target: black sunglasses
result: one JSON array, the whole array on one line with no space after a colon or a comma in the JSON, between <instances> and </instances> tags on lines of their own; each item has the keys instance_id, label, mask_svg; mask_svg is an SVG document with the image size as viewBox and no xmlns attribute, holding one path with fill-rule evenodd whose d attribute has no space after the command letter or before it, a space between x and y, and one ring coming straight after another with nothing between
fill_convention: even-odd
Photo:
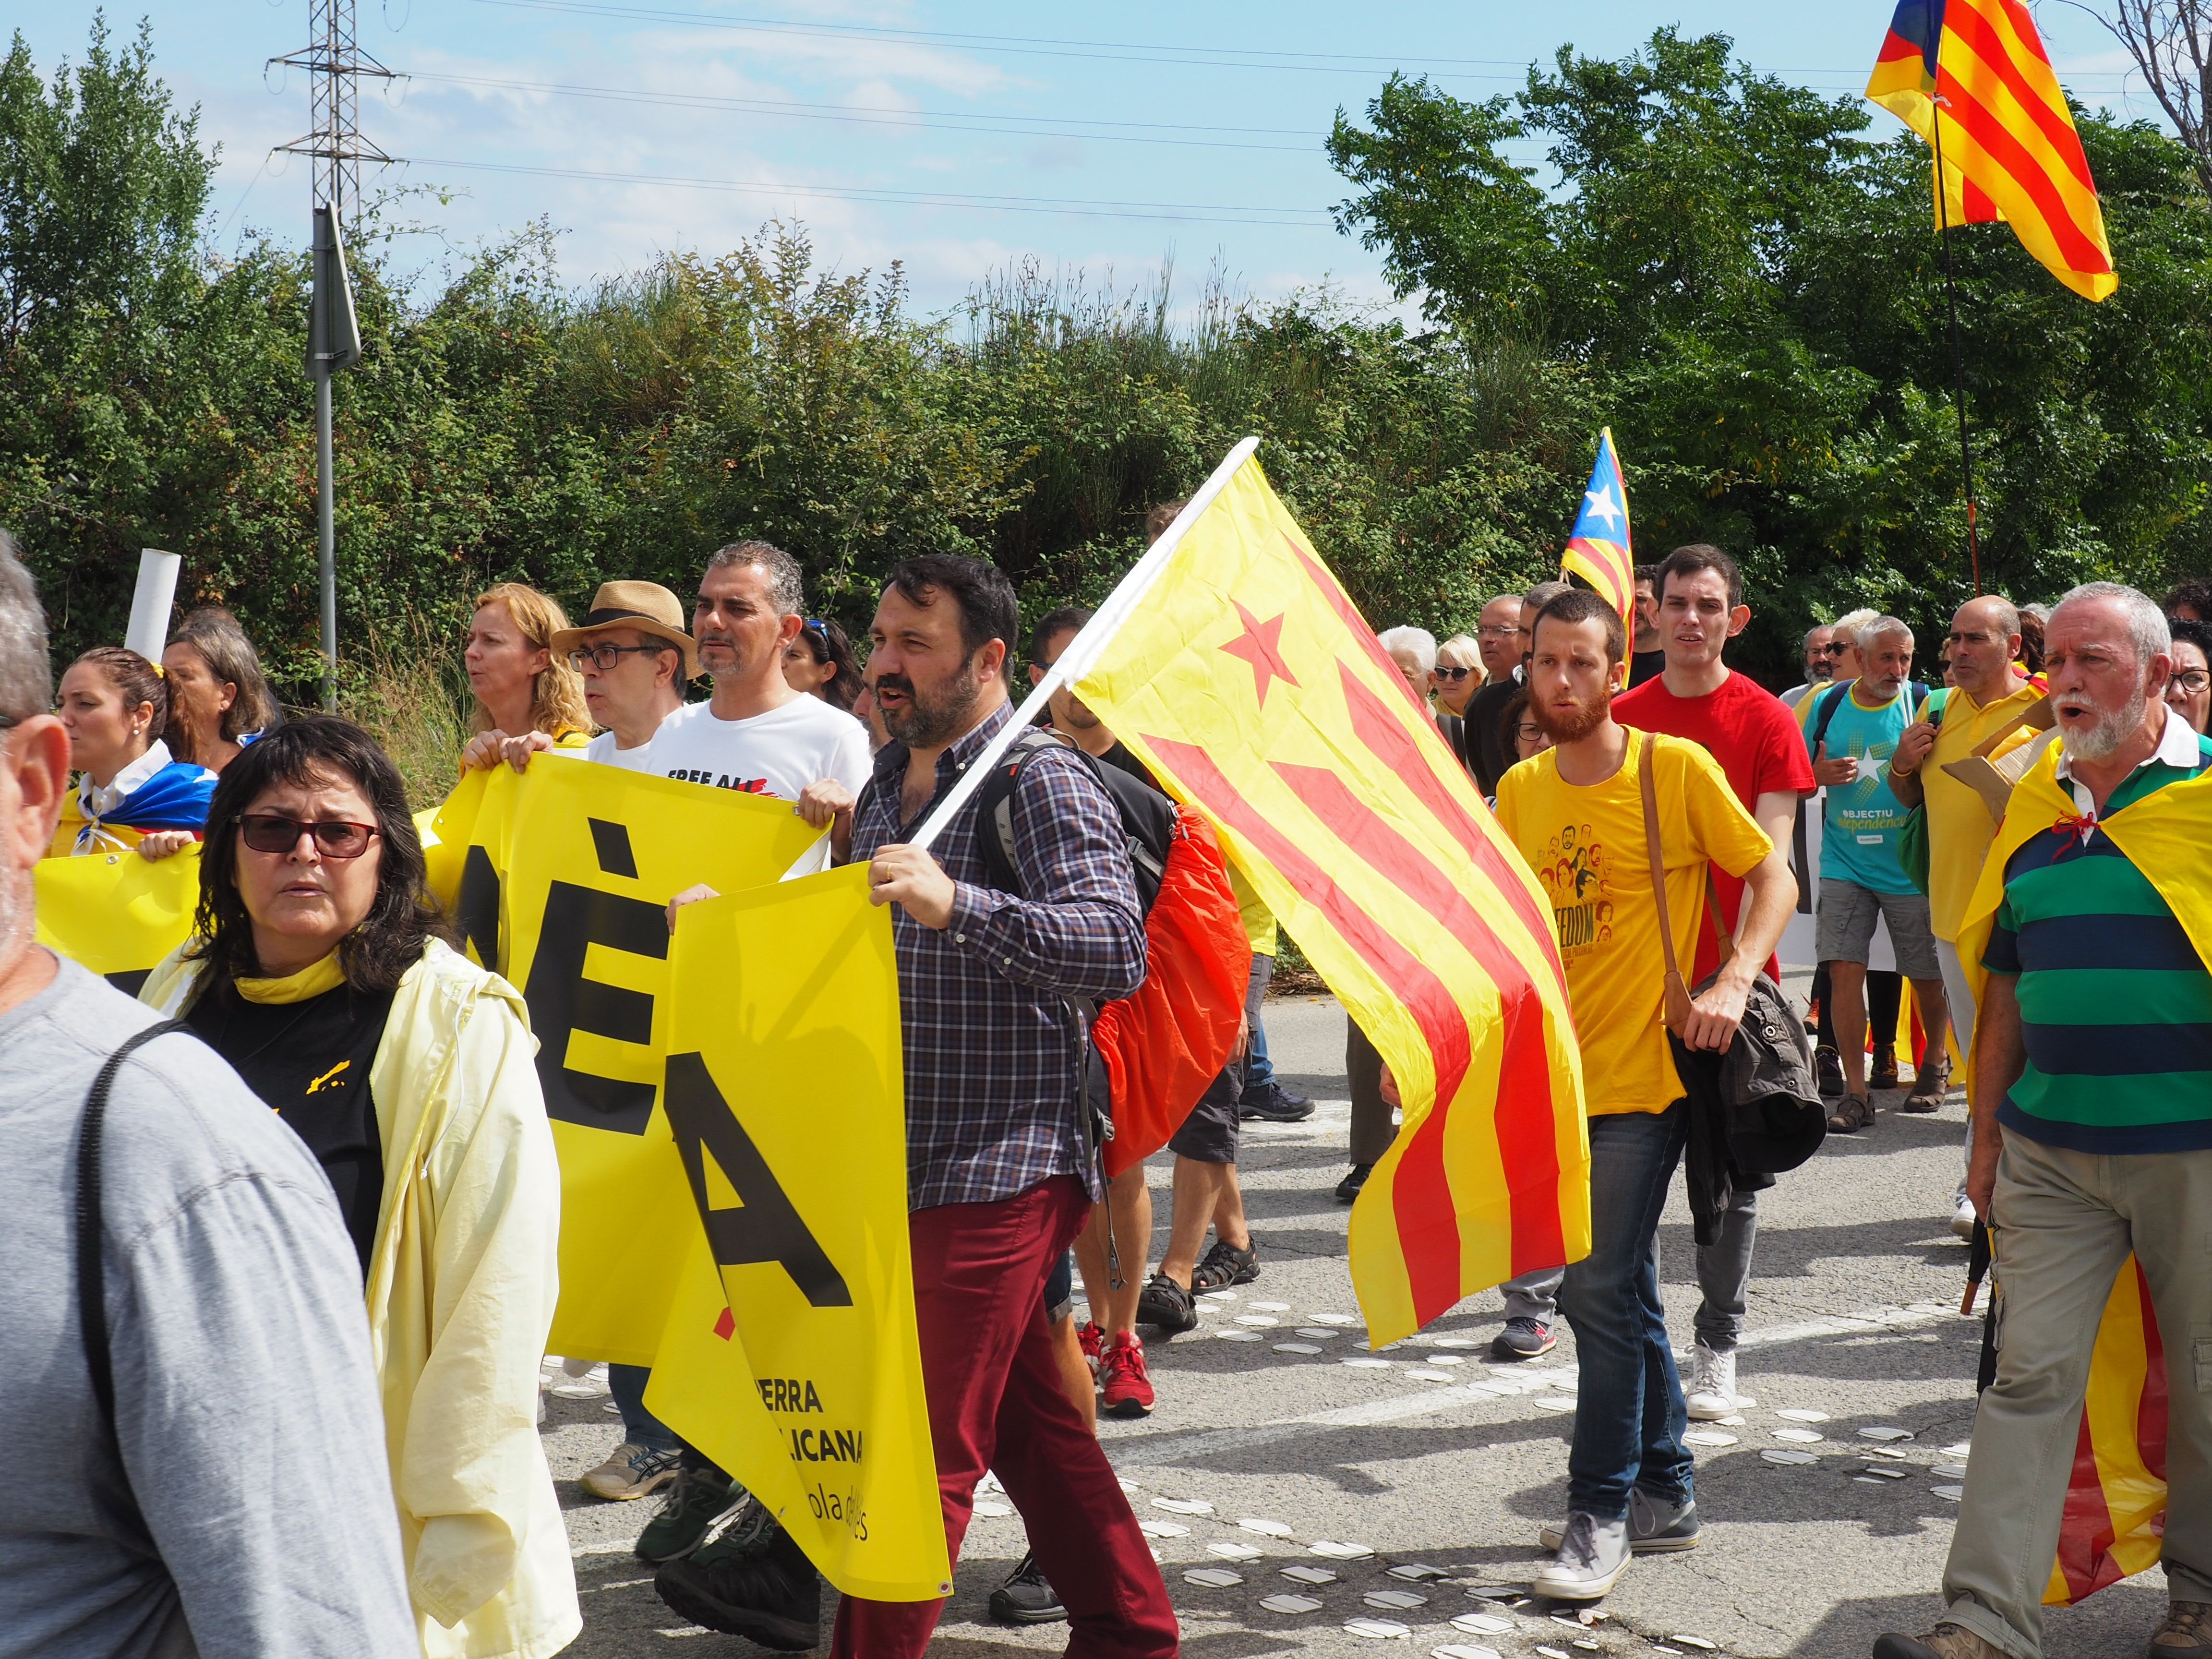
<instances>
[{"instance_id":1,"label":"black sunglasses","mask_svg":"<svg viewBox=\"0 0 2212 1659\"><path fill-rule=\"evenodd\" d=\"M339 820L308 822L276 815L245 813L236 819L245 845L251 850L268 854L288 854L295 849L302 835L312 835L319 855L334 860L350 860L362 855L380 831L376 825Z\"/></svg>"},{"instance_id":2,"label":"black sunglasses","mask_svg":"<svg viewBox=\"0 0 2212 1659\"><path fill-rule=\"evenodd\" d=\"M1450 680L1455 682L1467 678L1475 671L1472 667L1439 665L1434 672L1439 678Z\"/></svg>"}]
</instances>

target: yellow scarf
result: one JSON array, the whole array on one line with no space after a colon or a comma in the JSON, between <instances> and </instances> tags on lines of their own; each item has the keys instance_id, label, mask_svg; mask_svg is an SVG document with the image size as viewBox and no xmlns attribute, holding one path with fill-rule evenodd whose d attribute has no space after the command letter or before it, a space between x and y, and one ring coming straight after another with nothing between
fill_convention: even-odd
<instances>
[{"instance_id":1,"label":"yellow scarf","mask_svg":"<svg viewBox=\"0 0 2212 1659\"><path fill-rule=\"evenodd\" d=\"M335 948L327 956L292 975L275 978L240 976L234 982L238 993L249 1002L267 1005L281 1005L301 1002L345 984L346 976Z\"/></svg>"}]
</instances>

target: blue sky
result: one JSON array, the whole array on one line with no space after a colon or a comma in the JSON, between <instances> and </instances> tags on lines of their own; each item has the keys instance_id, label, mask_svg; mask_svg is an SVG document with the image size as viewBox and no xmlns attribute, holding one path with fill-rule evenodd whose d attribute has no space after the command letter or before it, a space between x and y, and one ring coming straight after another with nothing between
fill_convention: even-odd
<instances>
[{"instance_id":1,"label":"blue sky","mask_svg":"<svg viewBox=\"0 0 2212 1659\"><path fill-rule=\"evenodd\" d=\"M1839 96L1860 90L1887 23L1888 5L1748 4L1743 0L1547 6L1277 3L1042 8L969 0L358 0L361 46L409 79L362 88L361 127L389 154L409 159L383 180L447 190L408 202L404 216L431 231L401 244L402 257L422 272L541 216L559 230L562 274L576 283L640 267L665 250L726 251L773 216L805 222L823 260L847 270L902 260L920 305L951 306L978 280L1018 262L1125 288L1150 284L1170 256L1185 301L1217 263L1243 291L1264 299L1326 280L1356 303L1387 301L1376 258L1331 228L1326 210L1346 193L1320 149L1335 110L1359 111L1392 69L1423 74L1463 97L1510 90L1565 41L1588 53L1624 54L1662 24L1727 33L1753 65ZM223 152L213 204L225 244L253 229L304 239L310 185L305 160L269 154L309 127L306 77L264 64L306 40L308 0L143 0L109 15L121 32L149 17L161 73ZM2154 116L2112 41L2076 9L2047 0L2036 9L2063 80L2083 100ZM82 49L93 9L70 3L18 14L42 72Z\"/></svg>"}]
</instances>

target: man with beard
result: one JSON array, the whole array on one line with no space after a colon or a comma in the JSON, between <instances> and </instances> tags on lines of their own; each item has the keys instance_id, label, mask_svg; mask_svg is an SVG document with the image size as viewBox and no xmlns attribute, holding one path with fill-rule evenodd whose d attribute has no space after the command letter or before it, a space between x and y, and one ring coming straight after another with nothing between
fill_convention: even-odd
<instances>
[{"instance_id":1,"label":"man with beard","mask_svg":"<svg viewBox=\"0 0 2212 1659\"><path fill-rule=\"evenodd\" d=\"M1614 717L1629 727L1687 738L1700 744L1718 763L1737 799L1778 847L1789 847L1800 799L1814 787L1810 766L1790 712L1778 698L1723 663L1723 648L1751 620L1739 568L1727 555L1708 544L1676 548L1656 568L1656 611L1664 672L1615 701ZM1757 1188L1771 1177L1743 1177L1736 1182L1714 1243L1697 1248L1697 1273L1701 1291L1686 1399L1691 1416L1711 1421L1735 1411L1736 1349L1744 1320L1757 1220ZM1743 885L1724 872L1715 872L1715 895L1731 928L1741 920ZM1717 935L1711 925L1698 928L1696 963L1688 974L1693 985L1718 965ZM1778 963L1762 964L1778 981Z\"/></svg>"},{"instance_id":2,"label":"man with beard","mask_svg":"<svg viewBox=\"0 0 2212 1659\"><path fill-rule=\"evenodd\" d=\"M1967 910L1959 942L1988 972L1978 1001L1970 1197L1997 1231L2005 1295L1995 1380L1980 1398L1966 1484L1943 1580L1944 1620L1919 1638L1886 1634L1874 1646L1876 1659L2033 1659L2043 1651L2042 1600L2066 1509L2093 1348L2114 1279L2131 1252L2149 1290L2172 1384L2165 1397L2167 1497L2161 1548L2171 1609L2148 1646L2153 1659L2203 1659L2212 1647L2212 1285L2205 1254L2212 1214L2212 892L2205 863L2212 834L2212 748L2161 700L2171 665L2167 622L2143 593L2102 581L2073 589L2048 620L2045 664L2060 738L2018 784Z\"/></svg>"},{"instance_id":3,"label":"man with beard","mask_svg":"<svg viewBox=\"0 0 2212 1659\"><path fill-rule=\"evenodd\" d=\"M1082 1029L1069 997L1109 1000L1131 993L1146 972L1145 928L1117 807L1083 759L1062 750L1040 750L1021 769L1010 801L1019 894L991 887L973 798L927 851L907 841L1012 714L1004 672L1018 623L1016 597L1002 572L980 559L927 555L893 569L873 620L870 675L890 736L849 817L851 859L869 861L873 902L892 905L903 1028L911 1242L921 1360L951 1556L957 1561L979 1479L993 1469L1024 1518L1036 1561L1065 1605L1076 1651L1132 1659L1164 1659L1178 1650L1178 1627L1157 1565L1097 1437L1063 1390L1041 1305L1048 1276L1102 1195L1082 1115ZM921 1659L945 1604L844 1600L830 1650L845 1659ZM761 1575L732 1578L720 1593L737 1604L801 1601L797 1588Z\"/></svg>"},{"instance_id":4,"label":"man with beard","mask_svg":"<svg viewBox=\"0 0 2212 1659\"><path fill-rule=\"evenodd\" d=\"M1507 770L1496 806L1501 825L1549 891L1583 1058L1590 1155L1591 1252L1566 1269L1559 1300L1577 1337L1580 1385L1569 1463L1569 1514L1563 1528L1542 1534L1555 1557L1533 1583L1537 1595L1581 1601L1606 1595L1635 1553L1692 1548L1698 1532L1683 1395L1658 1295L1656 1228L1688 1134L1688 1112L1664 1021L1665 955L1647 845L1642 777L1651 769L1674 954L1688 963L1704 913L1708 863L1744 879L1751 895L1732 957L1674 1034L1691 1049L1726 1049L1745 1011L1750 983L1779 939L1796 893L1784 856L1741 805L1715 760L1688 739L1632 732L1614 722L1611 702L1623 683L1627 632L1619 614L1594 593L1575 589L1549 600L1534 620L1528 708L1556 746Z\"/></svg>"}]
</instances>

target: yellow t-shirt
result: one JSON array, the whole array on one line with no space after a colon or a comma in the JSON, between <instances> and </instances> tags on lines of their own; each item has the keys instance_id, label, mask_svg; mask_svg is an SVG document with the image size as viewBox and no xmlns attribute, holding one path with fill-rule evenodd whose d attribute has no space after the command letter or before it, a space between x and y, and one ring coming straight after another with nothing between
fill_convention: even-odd
<instances>
[{"instance_id":1,"label":"yellow t-shirt","mask_svg":"<svg viewBox=\"0 0 2212 1659\"><path fill-rule=\"evenodd\" d=\"M1996 828L1980 794L1942 770L1945 763L1960 761L2043 694L2022 682L2014 691L1985 707L1978 706L1961 688L1949 690L1935 745L1918 769L1925 789L1929 857L1929 890L1933 932L1937 939L1954 943ZM2004 740L1996 752L2001 755L2039 735L2025 726Z\"/></svg>"},{"instance_id":2,"label":"yellow t-shirt","mask_svg":"<svg viewBox=\"0 0 2212 1659\"><path fill-rule=\"evenodd\" d=\"M1239 906L1240 918L1254 954L1274 957L1278 951L1277 926L1274 917L1233 863L1228 866L1229 883Z\"/></svg>"},{"instance_id":3,"label":"yellow t-shirt","mask_svg":"<svg viewBox=\"0 0 2212 1659\"><path fill-rule=\"evenodd\" d=\"M1627 757L1613 779L1588 787L1567 784L1559 776L1556 751L1547 750L1510 769L1500 781L1497 811L1501 824L1550 896L1583 1060L1589 1115L1663 1111L1683 1094L1664 1028L1664 957L1647 855L1639 779L1643 732L1630 732ZM1767 856L1772 843L1737 799L1717 762L1696 742L1660 734L1654 756L1658 813L1669 912L1679 962L1690 964L1705 908L1706 862L1741 878Z\"/></svg>"}]
</instances>

